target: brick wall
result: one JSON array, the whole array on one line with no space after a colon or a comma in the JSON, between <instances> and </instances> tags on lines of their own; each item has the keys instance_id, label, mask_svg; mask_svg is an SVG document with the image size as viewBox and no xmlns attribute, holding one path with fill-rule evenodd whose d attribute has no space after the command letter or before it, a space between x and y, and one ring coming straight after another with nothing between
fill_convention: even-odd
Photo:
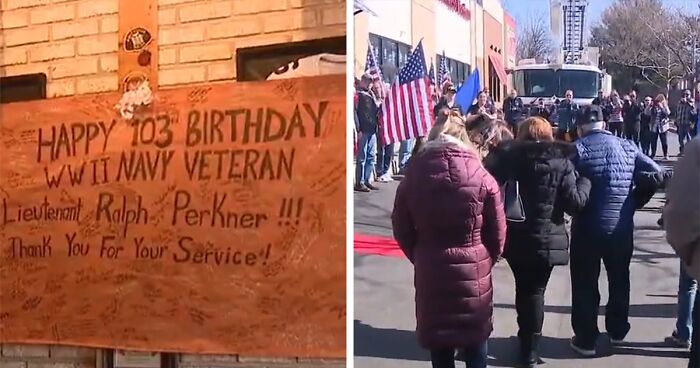
<instances>
[{"instance_id":1,"label":"brick wall","mask_svg":"<svg viewBox=\"0 0 700 368\"><path fill-rule=\"evenodd\" d=\"M159 61L159 85L165 87L232 80L236 79L235 51L242 48L346 35L345 0L159 0ZM0 0L0 77L44 72L48 78L47 93L49 98L72 95L115 91L119 89L117 52L118 44L118 18L119 0ZM0 368L100 368L99 350L55 346L0 344ZM271 359L234 356L211 356L183 355L178 358L180 368L226 367L243 368L328 367L345 367L344 360Z\"/></svg>"},{"instance_id":2,"label":"brick wall","mask_svg":"<svg viewBox=\"0 0 700 368\"><path fill-rule=\"evenodd\" d=\"M7 76L35 73L45 73L48 79L47 92L49 97L112 91L118 89L117 64L118 26L118 0L2 0L2 13L0 17L0 31L2 35L0 54L0 75Z\"/></svg>"},{"instance_id":3,"label":"brick wall","mask_svg":"<svg viewBox=\"0 0 700 368\"><path fill-rule=\"evenodd\" d=\"M102 351L94 349L84 348L38 345L0 344L0 368L107 368L102 366ZM246 357L235 355L196 355L184 354L176 357L178 368L342 368L346 366L344 360L297 359Z\"/></svg>"},{"instance_id":4,"label":"brick wall","mask_svg":"<svg viewBox=\"0 0 700 368\"><path fill-rule=\"evenodd\" d=\"M158 29L159 55L159 85L171 86L231 80L236 80L235 52L237 48L276 44L345 35L345 0L159 0ZM0 20L0 77L34 73L46 73L48 80L48 97L115 91L120 87L117 74L118 22L119 0L0 0L2 7Z\"/></svg>"},{"instance_id":5,"label":"brick wall","mask_svg":"<svg viewBox=\"0 0 700 368\"><path fill-rule=\"evenodd\" d=\"M269 0L261 1L239 0L211 0L206 7L201 6L201 1L185 0L159 0L159 85L170 86L190 83L232 80L236 78L235 51L239 48L294 42L321 38L342 36L346 35L345 8L345 0Z\"/></svg>"},{"instance_id":6,"label":"brick wall","mask_svg":"<svg viewBox=\"0 0 700 368\"><path fill-rule=\"evenodd\" d=\"M0 368L100 368L97 363L99 353L96 349L38 345L26 345L2 344L0 347Z\"/></svg>"}]
</instances>

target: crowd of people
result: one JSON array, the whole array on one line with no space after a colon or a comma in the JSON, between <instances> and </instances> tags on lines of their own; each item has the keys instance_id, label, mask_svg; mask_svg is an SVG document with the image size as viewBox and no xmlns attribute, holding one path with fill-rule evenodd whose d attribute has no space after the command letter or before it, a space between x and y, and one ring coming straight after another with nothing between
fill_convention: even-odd
<instances>
[{"instance_id":1,"label":"crowd of people","mask_svg":"<svg viewBox=\"0 0 700 368\"><path fill-rule=\"evenodd\" d=\"M456 357L465 361L470 368L486 367L488 339L492 331L493 295L492 268L504 257L514 275L520 363L527 368L542 363L538 351L542 335L545 291L554 267L569 265L571 272L572 307L571 318L573 333L569 346L583 357L596 357L596 343L600 334L597 321L600 301L598 282L602 264L607 270L609 297L605 312L605 329L612 345L623 344L630 330L630 267L634 246L634 214L649 202L656 192L665 188L667 199L663 217L668 241L681 258L678 325L667 341L690 350L689 367L699 367L698 318L690 318L700 310L700 300L688 286L700 276L700 139L691 139L697 126L696 108L687 91L674 111L676 127L684 150L695 152L679 158L677 176L655 163L656 140L661 140L664 157L668 157L666 138L671 112L663 95L638 102L634 92L620 99L616 91L609 98L601 95L590 106L578 107L570 90L563 99L548 106L540 101L527 108L514 91L503 103L503 109L497 109L487 91L480 92L475 103L462 115L462 107L454 102L455 88L447 85L435 107L436 122L428 136L418 139L411 155L401 165L405 175L398 186L392 217L394 236L415 271L417 335L422 346L431 352L433 367L454 367ZM372 191L371 174L381 100L368 75L361 80L356 112L358 132L356 191Z\"/></svg>"},{"instance_id":2,"label":"crowd of people","mask_svg":"<svg viewBox=\"0 0 700 368\"><path fill-rule=\"evenodd\" d=\"M356 170L355 181L355 192L368 192L379 189L374 183L373 176L377 182L387 183L393 181L392 166L395 156L395 143L382 144L382 140L378 137L380 126L381 107L384 102L385 94L389 88L370 74L365 74L356 84L354 116L356 140L355 147ZM399 174L403 172L416 143L416 139L409 139L399 143Z\"/></svg>"},{"instance_id":3,"label":"crowd of people","mask_svg":"<svg viewBox=\"0 0 700 368\"><path fill-rule=\"evenodd\" d=\"M697 104L698 97L693 97L690 90L683 91L683 96L672 110L665 95L659 94L654 98L646 95L642 101L638 100L636 90L622 97L614 89L608 97L601 90L591 104L601 107L607 128L613 135L633 141L645 154L652 158L656 158L658 143L660 142L664 160L669 160L667 134L671 127L671 118L673 117L679 140L681 155L685 144L697 134L698 109ZM548 120L556 129L556 138L560 140L572 141L576 139L576 123L581 116L582 108L573 101L574 97L573 92L569 90L562 101L556 99L548 106L543 98L539 98L529 109L525 107L515 91L503 102L504 110L511 113L510 118L506 113L506 119L513 125L522 115L540 116Z\"/></svg>"}]
</instances>

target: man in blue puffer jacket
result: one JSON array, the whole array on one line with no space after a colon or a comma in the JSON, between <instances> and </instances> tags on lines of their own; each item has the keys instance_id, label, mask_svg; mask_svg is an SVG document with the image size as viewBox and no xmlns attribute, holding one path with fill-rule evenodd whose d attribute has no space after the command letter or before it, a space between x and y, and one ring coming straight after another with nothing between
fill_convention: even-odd
<instances>
[{"instance_id":1,"label":"man in blue puffer jacket","mask_svg":"<svg viewBox=\"0 0 700 368\"><path fill-rule=\"evenodd\" d=\"M581 355L589 357L596 355L595 344L599 334L597 319L600 301L598 282L602 260L607 272L609 288L609 301L606 307L606 329L614 345L623 341L630 329L629 321L630 277L629 268L633 250L634 212L646 203L639 203L637 189L652 187L654 192L661 184L662 169L652 160L640 152L633 142L618 138L606 131L603 112L599 106L593 105L585 109L579 121L578 132L581 137L576 143L577 148L576 167L579 174L590 179L592 186L588 203L581 213L573 218L571 246L572 324L574 335L570 346Z\"/></svg>"}]
</instances>

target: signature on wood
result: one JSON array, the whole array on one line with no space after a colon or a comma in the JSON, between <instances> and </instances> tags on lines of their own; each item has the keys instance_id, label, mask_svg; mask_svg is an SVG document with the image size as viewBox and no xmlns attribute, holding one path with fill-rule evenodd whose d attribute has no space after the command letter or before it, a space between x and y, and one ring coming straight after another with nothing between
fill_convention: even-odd
<instances>
[{"instance_id":1,"label":"signature on wood","mask_svg":"<svg viewBox=\"0 0 700 368\"><path fill-rule=\"evenodd\" d=\"M297 82L292 80L281 80L277 85L274 90L279 93L279 95L283 100L292 101L296 99L298 92Z\"/></svg>"},{"instance_id":2,"label":"signature on wood","mask_svg":"<svg viewBox=\"0 0 700 368\"><path fill-rule=\"evenodd\" d=\"M192 91L188 94L188 101L192 103L200 103L205 101L209 92L210 92L212 88L211 87L208 87L204 88L197 88Z\"/></svg>"}]
</instances>

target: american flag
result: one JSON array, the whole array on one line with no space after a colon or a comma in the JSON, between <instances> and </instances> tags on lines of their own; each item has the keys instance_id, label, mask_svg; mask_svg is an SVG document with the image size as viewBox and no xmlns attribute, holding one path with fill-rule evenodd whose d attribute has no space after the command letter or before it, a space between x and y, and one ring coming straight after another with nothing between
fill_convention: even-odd
<instances>
[{"instance_id":1,"label":"american flag","mask_svg":"<svg viewBox=\"0 0 700 368\"><path fill-rule=\"evenodd\" d=\"M370 42L368 46L367 56L366 60L365 73L369 73L373 78L374 81L382 81L382 76L381 71L377 62L376 56L373 48Z\"/></svg>"},{"instance_id":2,"label":"american flag","mask_svg":"<svg viewBox=\"0 0 700 368\"><path fill-rule=\"evenodd\" d=\"M429 76L431 83L431 84L436 85L435 75L435 71L433 61L431 58L431 62L429 72Z\"/></svg>"},{"instance_id":3,"label":"american flag","mask_svg":"<svg viewBox=\"0 0 700 368\"><path fill-rule=\"evenodd\" d=\"M402 141L413 138L426 136L433 125L433 109L434 105L429 94L430 81L427 73L423 48L421 40L404 67L400 70L399 75L392 85L384 104L382 104L382 117L381 121L382 131L382 138L384 145Z\"/></svg>"},{"instance_id":4,"label":"american flag","mask_svg":"<svg viewBox=\"0 0 700 368\"><path fill-rule=\"evenodd\" d=\"M451 74L448 68L447 61L444 51L443 50L439 71L439 77L440 87L444 86L446 82L450 82L451 84Z\"/></svg>"}]
</instances>

